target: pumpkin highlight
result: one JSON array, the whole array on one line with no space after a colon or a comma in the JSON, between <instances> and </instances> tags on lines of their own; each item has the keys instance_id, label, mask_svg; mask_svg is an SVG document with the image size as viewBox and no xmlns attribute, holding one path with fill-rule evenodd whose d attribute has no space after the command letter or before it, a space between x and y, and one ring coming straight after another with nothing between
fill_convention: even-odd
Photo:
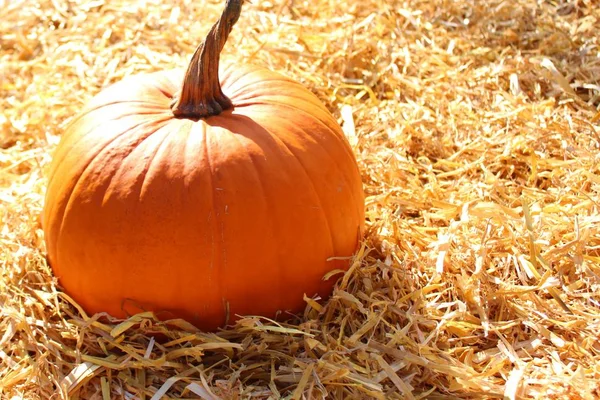
<instances>
[{"instance_id":1,"label":"pumpkin highlight","mask_svg":"<svg viewBox=\"0 0 600 400\"><path fill-rule=\"evenodd\" d=\"M279 311L300 312L304 306L303 295L328 297L335 282L322 280L331 269L348 269L348 261L338 258L351 256L356 250L364 228L364 198L361 179L354 155L337 122L315 95L295 81L261 67L239 65L219 66L219 54L241 10L241 0L228 0L222 16L195 53L187 71L176 70L133 76L102 90L72 122L61 139L52 161L42 220L49 262L63 289L89 313L106 312L120 319L141 311L155 311L160 319L183 318L204 330L213 330L243 314L273 316Z\"/></svg>"}]
</instances>

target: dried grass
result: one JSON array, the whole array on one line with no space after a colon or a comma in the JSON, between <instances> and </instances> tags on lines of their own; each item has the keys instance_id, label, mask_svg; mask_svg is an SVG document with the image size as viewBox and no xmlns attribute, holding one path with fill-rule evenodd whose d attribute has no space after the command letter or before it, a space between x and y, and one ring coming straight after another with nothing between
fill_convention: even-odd
<instances>
[{"instance_id":1,"label":"dried grass","mask_svg":"<svg viewBox=\"0 0 600 400\"><path fill-rule=\"evenodd\" d=\"M231 61L261 63L299 80L316 93L340 119L359 160L367 196L368 233L364 246L328 301L308 299L305 313L283 324L252 316L217 334L204 334L185 324L165 324L146 314L124 322L101 316L86 316L59 288L46 264L39 220L47 165L64 127L88 99L106 85L132 73L183 66L221 8L221 2L144 0L38 0L0 0L0 267L0 398L158 399L162 393L169 398L233 399L238 398L509 398L600 398L600 51L598 36L600 13L593 0L460 0L353 0L342 4L333 0L252 2L246 8L224 52Z\"/></svg>"}]
</instances>

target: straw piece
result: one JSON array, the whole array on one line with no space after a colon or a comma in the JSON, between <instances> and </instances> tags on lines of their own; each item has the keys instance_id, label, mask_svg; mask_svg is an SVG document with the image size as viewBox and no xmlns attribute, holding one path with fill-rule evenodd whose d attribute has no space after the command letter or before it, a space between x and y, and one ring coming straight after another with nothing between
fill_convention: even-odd
<instances>
[{"instance_id":1,"label":"straw piece","mask_svg":"<svg viewBox=\"0 0 600 400\"><path fill-rule=\"evenodd\" d=\"M322 311L323 308L319 303L312 299L306 296L306 294L304 294L303 299L308 305L314 309L319 312Z\"/></svg>"},{"instance_id":2,"label":"straw piece","mask_svg":"<svg viewBox=\"0 0 600 400\"><path fill-rule=\"evenodd\" d=\"M352 146L356 146L358 142L358 138L356 134L356 129L354 119L352 113L352 106L348 105L343 105L340 111L343 123L342 127L347 139Z\"/></svg>"},{"instance_id":3,"label":"straw piece","mask_svg":"<svg viewBox=\"0 0 600 400\"><path fill-rule=\"evenodd\" d=\"M194 382L190 383L186 388L203 399L206 400L221 400L221 398L215 395L209 389L205 379L202 379L201 384Z\"/></svg>"},{"instance_id":4,"label":"straw piece","mask_svg":"<svg viewBox=\"0 0 600 400\"><path fill-rule=\"evenodd\" d=\"M170 377L172 378L168 378L154 394L151 399L152 400L158 400L162 398L176 382L183 378L180 377Z\"/></svg>"},{"instance_id":5,"label":"straw piece","mask_svg":"<svg viewBox=\"0 0 600 400\"><path fill-rule=\"evenodd\" d=\"M309 364L306 369L305 369L299 382L292 396L292 400L299 400L303 397L303 393L313 371L314 364Z\"/></svg>"},{"instance_id":6,"label":"straw piece","mask_svg":"<svg viewBox=\"0 0 600 400\"><path fill-rule=\"evenodd\" d=\"M125 332L132 327L140 323L143 319L148 318L154 318L154 314L151 312L146 312L138 314L131 317L125 321L121 323L116 326L111 330L110 335L115 338L119 336Z\"/></svg>"},{"instance_id":7,"label":"straw piece","mask_svg":"<svg viewBox=\"0 0 600 400\"><path fill-rule=\"evenodd\" d=\"M110 384L106 377L101 377L101 387L103 400L110 400L111 398L111 393Z\"/></svg>"},{"instance_id":8,"label":"straw piece","mask_svg":"<svg viewBox=\"0 0 600 400\"><path fill-rule=\"evenodd\" d=\"M412 388L408 385L401 379L390 365L379 355L374 355L375 358L387 376L396 386L406 399L413 400L415 399L412 392Z\"/></svg>"},{"instance_id":9,"label":"straw piece","mask_svg":"<svg viewBox=\"0 0 600 400\"><path fill-rule=\"evenodd\" d=\"M79 389L83 384L94 376L98 374L102 369L102 365L94 364L90 362L85 362L78 365L62 380L61 385L65 387L66 391L71 394Z\"/></svg>"},{"instance_id":10,"label":"straw piece","mask_svg":"<svg viewBox=\"0 0 600 400\"><path fill-rule=\"evenodd\" d=\"M144 358L145 358L149 359L152 353L153 348L155 343L155 338L153 337L151 337L147 348L144 354Z\"/></svg>"},{"instance_id":11,"label":"straw piece","mask_svg":"<svg viewBox=\"0 0 600 400\"><path fill-rule=\"evenodd\" d=\"M574 97L578 97L576 93L570 85L568 81L558 70L555 66L553 62L547 58L544 58L540 64L543 67L550 71L552 76L563 90L570 95Z\"/></svg>"}]
</instances>

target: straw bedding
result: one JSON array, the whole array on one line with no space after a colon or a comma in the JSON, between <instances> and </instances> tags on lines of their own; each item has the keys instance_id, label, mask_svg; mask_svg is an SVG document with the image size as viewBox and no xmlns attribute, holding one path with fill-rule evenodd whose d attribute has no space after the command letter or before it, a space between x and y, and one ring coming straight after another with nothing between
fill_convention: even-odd
<instances>
[{"instance_id":1,"label":"straw bedding","mask_svg":"<svg viewBox=\"0 0 600 400\"><path fill-rule=\"evenodd\" d=\"M161 398L235 399L240 398L390 398L556 398L591 399L600 397L600 50L598 40L600 12L593 0L459 0L361 0L259 1L247 5L223 53L227 61L260 63L300 81L320 97L340 121L354 149L364 177L368 233L347 274L341 276L331 299L308 299L305 312L280 323L251 315L217 334L202 333L184 323L165 325L149 314L118 322L105 315L88 316L62 292L47 265L39 220L49 160L65 126L92 96L109 84L136 72L183 66L222 8L221 1L103 0L0 0L0 306L0 398L156 399Z\"/></svg>"}]
</instances>

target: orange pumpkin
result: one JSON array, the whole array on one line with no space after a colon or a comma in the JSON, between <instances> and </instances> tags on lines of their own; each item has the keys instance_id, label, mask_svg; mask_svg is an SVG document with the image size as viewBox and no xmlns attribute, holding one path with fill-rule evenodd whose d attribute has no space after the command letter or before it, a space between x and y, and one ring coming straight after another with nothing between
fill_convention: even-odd
<instances>
[{"instance_id":1,"label":"orange pumpkin","mask_svg":"<svg viewBox=\"0 0 600 400\"><path fill-rule=\"evenodd\" d=\"M130 77L100 92L69 126L57 148L50 170L43 220L49 262L62 287L89 313L106 312L120 318L145 310L155 311L160 318L182 317L203 329L212 330L242 314L273 316L279 311L299 312L304 308L303 295L329 296L334 282L322 279L331 269L348 269L348 257L355 253L364 228L364 198L360 174L352 151L335 119L311 92L288 78L260 67L233 64L219 72L219 54L240 13L242 0L227 0L224 13L195 53L187 70L174 70Z\"/></svg>"}]
</instances>

